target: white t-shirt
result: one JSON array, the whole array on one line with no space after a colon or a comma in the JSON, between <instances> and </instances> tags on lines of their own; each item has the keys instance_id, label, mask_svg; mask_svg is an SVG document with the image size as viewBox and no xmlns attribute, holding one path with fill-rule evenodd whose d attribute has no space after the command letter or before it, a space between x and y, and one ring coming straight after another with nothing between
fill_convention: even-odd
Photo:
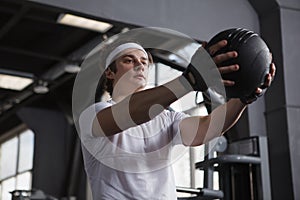
<instances>
[{"instance_id":1,"label":"white t-shirt","mask_svg":"<svg viewBox=\"0 0 300 200\"><path fill-rule=\"evenodd\" d=\"M97 112L107 107L112 105L112 102L101 102L88 107L81 115L79 120L80 130L85 168L89 179L94 200L115 199L121 200L130 199L146 200L177 199L173 172L171 164L171 150L174 145L178 144L182 144L179 128L179 122L188 115L182 113L165 110L153 119L143 124L130 128L110 137L94 137L92 134L92 124Z\"/></svg>"}]
</instances>

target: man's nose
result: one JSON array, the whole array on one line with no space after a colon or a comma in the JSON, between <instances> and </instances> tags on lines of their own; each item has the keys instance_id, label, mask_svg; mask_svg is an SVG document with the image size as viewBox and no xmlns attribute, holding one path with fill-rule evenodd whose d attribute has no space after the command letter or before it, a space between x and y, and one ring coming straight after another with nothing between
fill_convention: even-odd
<instances>
[{"instance_id":1,"label":"man's nose","mask_svg":"<svg viewBox=\"0 0 300 200\"><path fill-rule=\"evenodd\" d=\"M135 64L134 70L135 69L137 71L141 71L139 70L144 71L145 67L143 63L141 61L137 60Z\"/></svg>"}]
</instances>

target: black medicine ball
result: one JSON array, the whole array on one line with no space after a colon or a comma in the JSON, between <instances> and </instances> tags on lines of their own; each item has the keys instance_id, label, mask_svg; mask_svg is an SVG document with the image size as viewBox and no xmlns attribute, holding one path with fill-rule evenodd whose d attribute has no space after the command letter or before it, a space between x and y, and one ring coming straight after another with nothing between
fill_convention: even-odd
<instances>
[{"instance_id":1,"label":"black medicine ball","mask_svg":"<svg viewBox=\"0 0 300 200\"><path fill-rule=\"evenodd\" d=\"M255 89L263 84L265 80L265 76L269 71L271 60L270 53L269 49L263 39L253 32L245 29L237 28L232 28L221 32L216 35L210 40L205 48L208 49L211 45L215 44L220 41L226 39L228 43L227 45L214 54L216 55L230 51L238 51L238 57L233 59L228 60L222 63L221 66L226 66L234 64L239 64L240 67L238 71L222 75L223 80L230 80L235 81L235 85L231 86L225 87L226 93L227 98L239 98L252 93Z\"/></svg>"}]
</instances>

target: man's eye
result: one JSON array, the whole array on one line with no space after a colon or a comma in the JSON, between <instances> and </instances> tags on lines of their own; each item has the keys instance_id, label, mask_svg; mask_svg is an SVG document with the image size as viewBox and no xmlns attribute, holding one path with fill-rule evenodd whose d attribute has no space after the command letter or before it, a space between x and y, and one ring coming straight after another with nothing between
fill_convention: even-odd
<instances>
[{"instance_id":1,"label":"man's eye","mask_svg":"<svg viewBox=\"0 0 300 200\"><path fill-rule=\"evenodd\" d=\"M130 63L134 61L131 59L127 59L126 58L125 63Z\"/></svg>"}]
</instances>

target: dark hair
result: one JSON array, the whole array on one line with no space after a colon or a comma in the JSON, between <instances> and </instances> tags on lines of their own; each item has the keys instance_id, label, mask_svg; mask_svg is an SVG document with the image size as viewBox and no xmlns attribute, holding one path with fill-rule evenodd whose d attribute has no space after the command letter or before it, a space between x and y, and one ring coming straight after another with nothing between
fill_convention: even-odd
<instances>
[{"instance_id":1,"label":"dark hair","mask_svg":"<svg viewBox=\"0 0 300 200\"><path fill-rule=\"evenodd\" d=\"M95 98L95 102L97 102L101 101L101 98L105 92L108 92L112 97L113 89L113 80L111 79L107 79L105 72L104 72L101 77L99 81L97 86ZM109 69L113 72L115 73L117 72L116 61L115 61L111 63L105 71ZM148 55L149 65L153 64L153 60L152 56L149 51L146 51Z\"/></svg>"}]
</instances>

